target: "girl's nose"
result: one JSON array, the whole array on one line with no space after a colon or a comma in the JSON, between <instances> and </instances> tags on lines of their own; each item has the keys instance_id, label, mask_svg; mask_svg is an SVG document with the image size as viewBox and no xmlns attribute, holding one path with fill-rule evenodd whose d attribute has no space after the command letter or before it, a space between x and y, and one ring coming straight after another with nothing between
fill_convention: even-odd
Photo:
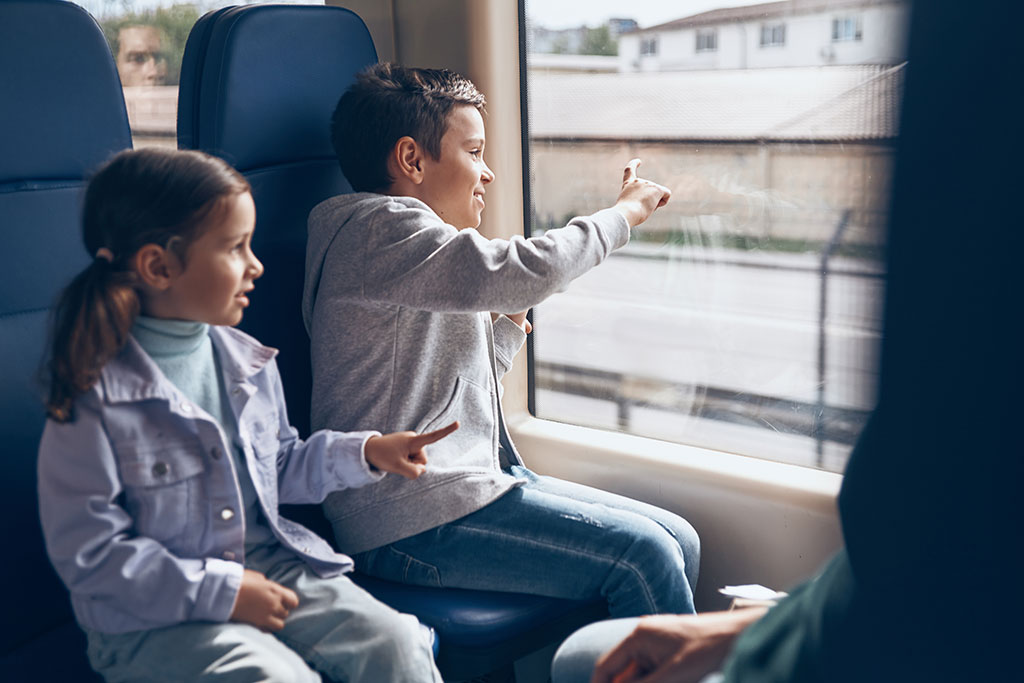
<instances>
[{"instance_id":1,"label":"girl's nose","mask_svg":"<svg viewBox=\"0 0 1024 683\"><path fill-rule=\"evenodd\" d=\"M484 162L484 166L482 176L482 181L486 184L493 182L495 178L495 175L491 169Z\"/></svg>"},{"instance_id":2,"label":"girl's nose","mask_svg":"<svg viewBox=\"0 0 1024 683\"><path fill-rule=\"evenodd\" d=\"M264 267L261 261L253 255L252 255L249 269L251 274L251 278L254 280L262 276L264 271Z\"/></svg>"}]
</instances>

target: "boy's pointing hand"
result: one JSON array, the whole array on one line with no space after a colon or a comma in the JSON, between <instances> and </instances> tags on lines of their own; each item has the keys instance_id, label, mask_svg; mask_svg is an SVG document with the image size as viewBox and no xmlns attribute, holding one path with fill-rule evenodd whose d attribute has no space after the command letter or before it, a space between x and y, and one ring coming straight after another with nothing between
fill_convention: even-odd
<instances>
[{"instance_id":1,"label":"boy's pointing hand","mask_svg":"<svg viewBox=\"0 0 1024 683\"><path fill-rule=\"evenodd\" d=\"M655 210L668 202L671 196L671 192L668 188L637 176L637 169L641 162L641 159L632 159L624 169L622 187L614 208L622 213L632 228L646 221Z\"/></svg>"},{"instance_id":2,"label":"boy's pointing hand","mask_svg":"<svg viewBox=\"0 0 1024 683\"><path fill-rule=\"evenodd\" d=\"M456 430L459 426L457 421L441 429L421 434L410 431L400 432L371 437L365 444L365 457L368 463L380 471L394 473L409 479L416 479L424 472L427 463L426 446L447 436Z\"/></svg>"}]
</instances>

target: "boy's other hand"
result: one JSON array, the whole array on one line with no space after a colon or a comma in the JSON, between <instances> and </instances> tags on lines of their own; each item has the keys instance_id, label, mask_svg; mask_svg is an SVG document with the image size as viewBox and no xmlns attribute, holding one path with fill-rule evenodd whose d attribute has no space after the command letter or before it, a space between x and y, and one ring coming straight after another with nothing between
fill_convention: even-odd
<instances>
[{"instance_id":1,"label":"boy's other hand","mask_svg":"<svg viewBox=\"0 0 1024 683\"><path fill-rule=\"evenodd\" d=\"M409 479L416 479L424 472L427 463L426 446L443 438L455 431L459 426L457 421L437 430L421 434L410 431L400 432L371 437L365 444L365 458L370 465L384 472L394 473Z\"/></svg>"},{"instance_id":2,"label":"boy's other hand","mask_svg":"<svg viewBox=\"0 0 1024 683\"><path fill-rule=\"evenodd\" d=\"M622 188L614 208L623 214L631 228L645 222L655 210L668 202L671 196L671 192L668 188L637 176L637 169L641 162L641 159L632 159L624 169Z\"/></svg>"},{"instance_id":3,"label":"boy's other hand","mask_svg":"<svg viewBox=\"0 0 1024 683\"><path fill-rule=\"evenodd\" d=\"M249 569L245 569L233 610L230 616L231 621L251 624L264 631L279 631L283 629L285 620L289 614L299 603L298 597L294 591L266 578L262 573Z\"/></svg>"},{"instance_id":4,"label":"boy's other hand","mask_svg":"<svg viewBox=\"0 0 1024 683\"><path fill-rule=\"evenodd\" d=\"M507 317L523 329L526 334L530 334L532 330L532 325L527 318L528 311L529 310L514 314L505 314ZM504 314L495 313L491 313L492 324L495 321Z\"/></svg>"}]
</instances>

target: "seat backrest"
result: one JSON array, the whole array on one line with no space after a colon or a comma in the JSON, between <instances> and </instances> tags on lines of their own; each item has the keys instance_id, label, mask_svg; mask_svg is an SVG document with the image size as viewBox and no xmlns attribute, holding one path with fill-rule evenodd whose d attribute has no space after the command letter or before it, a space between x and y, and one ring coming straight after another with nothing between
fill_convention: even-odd
<instances>
[{"instance_id":1,"label":"seat backrest","mask_svg":"<svg viewBox=\"0 0 1024 683\"><path fill-rule=\"evenodd\" d=\"M0 432L3 438L0 479L5 558L0 564L0 585L7 586L0 639L4 655L71 619L69 601L45 554L38 518L35 471L38 443L44 421L43 392L40 375L49 311L59 290L89 261L80 239L80 196L86 174L116 151L132 146L119 76L104 36L95 21L81 7L58 0L0 0Z\"/></svg>"},{"instance_id":2,"label":"seat backrest","mask_svg":"<svg viewBox=\"0 0 1024 683\"><path fill-rule=\"evenodd\" d=\"M281 350L278 360L292 422L304 436L309 432L311 381L309 341L300 315L308 214L321 200L352 190L340 170L329 136L329 122L338 99L360 70L378 60L371 36L359 16L342 8L321 6L257 5L216 10L204 16L193 29L186 45L179 90L178 141L181 149L198 149L221 157L237 168L251 183L257 211L254 251L266 267L240 327L263 343Z\"/></svg>"}]
</instances>

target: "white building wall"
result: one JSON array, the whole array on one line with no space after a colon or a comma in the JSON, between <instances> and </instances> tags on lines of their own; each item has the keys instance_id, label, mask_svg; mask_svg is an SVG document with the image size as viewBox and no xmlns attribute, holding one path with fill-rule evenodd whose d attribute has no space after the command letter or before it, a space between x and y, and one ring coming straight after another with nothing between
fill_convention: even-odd
<instances>
[{"instance_id":1,"label":"white building wall","mask_svg":"<svg viewBox=\"0 0 1024 683\"><path fill-rule=\"evenodd\" d=\"M717 26L718 49L713 52L696 52L696 28L631 33L619 37L620 71L664 71L864 64L897 64L905 59L905 35L909 9L906 4L883 5L743 22L724 23ZM861 17L862 40L832 41L832 20L843 17ZM781 46L761 46L761 27L776 24L785 24L785 44ZM657 37L658 49L655 55L640 55L641 41Z\"/></svg>"}]
</instances>

